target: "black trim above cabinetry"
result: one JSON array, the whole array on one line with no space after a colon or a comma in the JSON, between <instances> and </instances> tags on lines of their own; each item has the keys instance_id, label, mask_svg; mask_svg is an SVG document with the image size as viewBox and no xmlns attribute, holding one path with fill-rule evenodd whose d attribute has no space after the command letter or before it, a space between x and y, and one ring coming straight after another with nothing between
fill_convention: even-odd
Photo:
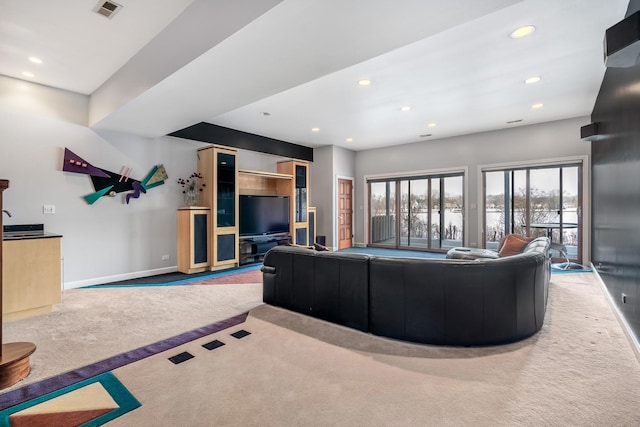
<instances>
[{"instance_id":1,"label":"black trim above cabinetry","mask_svg":"<svg viewBox=\"0 0 640 427\"><path fill-rule=\"evenodd\" d=\"M204 122L199 123L171 133L167 136L170 136L226 146L302 160L313 161L313 149L308 147L249 133L244 132Z\"/></svg>"}]
</instances>

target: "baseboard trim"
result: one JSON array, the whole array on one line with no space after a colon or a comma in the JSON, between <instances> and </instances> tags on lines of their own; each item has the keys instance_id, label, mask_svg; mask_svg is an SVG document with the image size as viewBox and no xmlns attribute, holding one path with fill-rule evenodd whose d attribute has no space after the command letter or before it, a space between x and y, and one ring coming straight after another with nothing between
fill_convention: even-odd
<instances>
[{"instance_id":1,"label":"baseboard trim","mask_svg":"<svg viewBox=\"0 0 640 427\"><path fill-rule=\"evenodd\" d=\"M177 271L177 266L173 266L169 267L166 267L155 269L121 274L88 279L84 280L63 283L63 291L71 289L94 285L98 285L102 284L151 276L175 272Z\"/></svg>"},{"instance_id":2,"label":"baseboard trim","mask_svg":"<svg viewBox=\"0 0 640 427\"><path fill-rule=\"evenodd\" d=\"M596 277L598 282L607 298L606 298L610 306L629 341L639 362L640 362L640 343L632 331L628 323L616 304L605 283L597 271L596 267L591 262L590 264L592 270Z\"/></svg>"}]
</instances>

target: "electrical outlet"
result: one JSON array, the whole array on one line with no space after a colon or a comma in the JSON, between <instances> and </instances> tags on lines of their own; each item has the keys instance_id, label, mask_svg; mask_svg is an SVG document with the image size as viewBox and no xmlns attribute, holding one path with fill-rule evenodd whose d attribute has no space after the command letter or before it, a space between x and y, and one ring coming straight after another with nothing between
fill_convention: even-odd
<instances>
[{"instance_id":1,"label":"electrical outlet","mask_svg":"<svg viewBox=\"0 0 640 427\"><path fill-rule=\"evenodd\" d=\"M624 303L622 304L627 303L627 295L623 293L621 295L621 302Z\"/></svg>"},{"instance_id":2,"label":"electrical outlet","mask_svg":"<svg viewBox=\"0 0 640 427\"><path fill-rule=\"evenodd\" d=\"M161 259L164 261L169 260L170 258L170 256L168 255L162 255Z\"/></svg>"},{"instance_id":3,"label":"electrical outlet","mask_svg":"<svg viewBox=\"0 0 640 427\"><path fill-rule=\"evenodd\" d=\"M55 205L43 205L43 214L55 214Z\"/></svg>"}]
</instances>

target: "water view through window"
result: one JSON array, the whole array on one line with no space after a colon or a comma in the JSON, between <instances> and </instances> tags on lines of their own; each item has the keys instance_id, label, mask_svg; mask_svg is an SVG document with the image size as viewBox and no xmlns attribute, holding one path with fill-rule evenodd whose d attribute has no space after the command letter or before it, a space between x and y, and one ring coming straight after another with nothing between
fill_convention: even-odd
<instances>
[{"instance_id":1,"label":"water view through window","mask_svg":"<svg viewBox=\"0 0 640 427\"><path fill-rule=\"evenodd\" d=\"M369 206L370 218L369 241L372 246L433 250L446 249L462 245L464 232L464 199L463 174L446 176L428 176L369 181Z\"/></svg>"},{"instance_id":2,"label":"water view through window","mask_svg":"<svg viewBox=\"0 0 640 427\"><path fill-rule=\"evenodd\" d=\"M558 166L500 170L483 172L484 200L484 246L489 249L497 249L499 242L506 234L515 233L531 237L548 236L554 242L560 243L566 246L569 257L580 262L581 237L580 233L581 223L580 212L582 200L581 189L582 164Z\"/></svg>"}]
</instances>

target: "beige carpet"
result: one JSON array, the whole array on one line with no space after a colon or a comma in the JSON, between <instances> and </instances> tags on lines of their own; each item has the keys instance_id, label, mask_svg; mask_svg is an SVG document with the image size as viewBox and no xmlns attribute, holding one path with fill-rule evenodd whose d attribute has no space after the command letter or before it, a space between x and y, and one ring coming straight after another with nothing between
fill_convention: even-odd
<instances>
[{"instance_id":1,"label":"beige carpet","mask_svg":"<svg viewBox=\"0 0 640 427\"><path fill-rule=\"evenodd\" d=\"M210 295L198 290L191 295L174 293L168 288L132 288L156 294L161 303L147 302L155 310L168 304L187 305L198 303L215 313L198 327L220 319L212 318L229 310L228 317L246 309L253 309L245 323L113 371L143 406L107 424L117 426L414 426L469 425L480 426L640 426L640 366L595 277L589 273L552 275L548 311L542 331L527 340L505 346L482 348L452 348L416 345L380 338L265 305L259 305L261 285L184 287L189 290L229 288L228 295ZM131 295L111 294L112 290L95 290L106 294L92 294L97 311L102 311L102 302L116 310ZM128 350L176 333L153 326L164 319L153 313L147 328L153 339L136 338ZM187 350L196 357L176 366L166 358ZM104 324L108 332L103 337L116 344L119 340L107 337L115 330L129 331L123 324ZM178 333L190 329L181 323L189 310L173 313ZM217 338L227 344L210 352L200 345ZM252 333L239 340L228 335L242 328ZM71 340L64 328L53 334L61 341ZM54 359L45 361L43 353L38 363L56 366L64 362ZM84 329L67 323L77 334ZM92 362L120 351L111 351ZM60 325L48 323L52 331ZM69 348L64 355L75 353Z\"/></svg>"},{"instance_id":2,"label":"beige carpet","mask_svg":"<svg viewBox=\"0 0 640 427\"><path fill-rule=\"evenodd\" d=\"M207 285L72 289L63 294L62 303L57 305L52 313L5 323L3 329L3 342L25 341L36 343L36 351L31 357L32 370L29 376L17 384L1 391L4 392L114 356L248 311L262 302L262 284Z\"/></svg>"},{"instance_id":3,"label":"beige carpet","mask_svg":"<svg viewBox=\"0 0 640 427\"><path fill-rule=\"evenodd\" d=\"M112 422L116 426L150 426L154 425L215 426L423 426L427 425L522 426L640 426L640 366L602 291L591 274L553 275L547 318L542 331L530 339L506 346L469 349L414 345L372 336L266 305L253 309L246 323L114 371L141 403L142 407ZM172 365L166 357L188 350L196 357L179 365ZM213 339L227 344L211 352L200 345ZM228 335L240 329L248 330L252 334L240 340Z\"/></svg>"}]
</instances>

